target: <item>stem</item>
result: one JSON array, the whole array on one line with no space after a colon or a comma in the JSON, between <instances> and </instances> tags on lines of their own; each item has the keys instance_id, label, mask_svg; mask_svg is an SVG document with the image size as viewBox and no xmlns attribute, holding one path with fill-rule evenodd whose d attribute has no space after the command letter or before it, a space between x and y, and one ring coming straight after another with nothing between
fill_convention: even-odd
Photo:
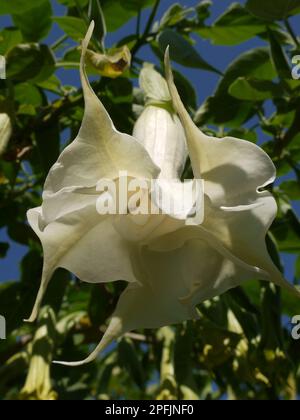
<instances>
[{"instance_id":1,"label":"stem","mask_svg":"<svg viewBox=\"0 0 300 420\"><path fill-rule=\"evenodd\" d=\"M140 39L140 35L141 23L141 9L139 9L138 16L137 15L136 30L136 36L138 40Z\"/></svg>"},{"instance_id":2,"label":"stem","mask_svg":"<svg viewBox=\"0 0 300 420\"><path fill-rule=\"evenodd\" d=\"M148 37L151 32L151 28L153 24L157 12L160 5L160 0L156 0L155 5L154 5L150 16L144 32L142 36L138 39L131 52L133 57L136 55L139 50L146 42Z\"/></svg>"},{"instance_id":3,"label":"stem","mask_svg":"<svg viewBox=\"0 0 300 420\"><path fill-rule=\"evenodd\" d=\"M88 26L90 24L88 16L82 8L78 0L75 0L76 8L78 12L80 17L87 23Z\"/></svg>"},{"instance_id":4,"label":"stem","mask_svg":"<svg viewBox=\"0 0 300 420\"><path fill-rule=\"evenodd\" d=\"M72 67L73 69L73 67L77 68L81 65L77 62L57 62L56 64L56 68Z\"/></svg>"},{"instance_id":5,"label":"stem","mask_svg":"<svg viewBox=\"0 0 300 420\"><path fill-rule=\"evenodd\" d=\"M50 48L53 50L54 50L58 49L61 45L62 43L68 39L68 35L64 34L66 35L64 35L58 39L55 43L52 44Z\"/></svg>"},{"instance_id":6,"label":"stem","mask_svg":"<svg viewBox=\"0 0 300 420\"><path fill-rule=\"evenodd\" d=\"M298 107L296 111L295 117L293 122L291 126L285 134L281 142L280 149L281 147L281 151L290 144L296 135L300 133L300 107Z\"/></svg>"},{"instance_id":7,"label":"stem","mask_svg":"<svg viewBox=\"0 0 300 420\"><path fill-rule=\"evenodd\" d=\"M15 105L14 107L15 97L14 85L13 83L10 79L6 79L4 82L6 87L7 93L7 95L9 99L10 104L9 109L9 113L13 126L17 126L17 119Z\"/></svg>"},{"instance_id":8,"label":"stem","mask_svg":"<svg viewBox=\"0 0 300 420\"><path fill-rule=\"evenodd\" d=\"M173 330L169 327L164 327L159 330L157 334L157 338L162 342L162 354L160 374L161 389L159 395L157 396L157 400L171 400L177 399L177 385L175 377L174 358L174 352L175 334Z\"/></svg>"},{"instance_id":9,"label":"stem","mask_svg":"<svg viewBox=\"0 0 300 420\"><path fill-rule=\"evenodd\" d=\"M288 32L291 36L295 44L299 49L300 47L300 43L290 23L288 19L285 19L284 22L286 28Z\"/></svg>"}]
</instances>

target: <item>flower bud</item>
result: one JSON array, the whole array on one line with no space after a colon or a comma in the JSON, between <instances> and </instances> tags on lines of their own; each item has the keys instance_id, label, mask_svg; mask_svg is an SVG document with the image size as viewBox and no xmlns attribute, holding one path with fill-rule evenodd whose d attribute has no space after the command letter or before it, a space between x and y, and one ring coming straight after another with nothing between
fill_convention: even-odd
<instances>
[{"instance_id":1,"label":"flower bud","mask_svg":"<svg viewBox=\"0 0 300 420\"><path fill-rule=\"evenodd\" d=\"M133 134L143 145L156 165L161 169L160 178L167 179L177 179L181 177L187 157L187 153L186 138L183 127L178 117L173 111L171 98L166 80L157 72L152 64L145 63L140 75L140 86L144 93L147 107L137 121L135 125Z\"/></svg>"},{"instance_id":2,"label":"flower bud","mask_svg":"<svg viewBox=\"0 0 300 420\"><path fill-rule=\"evenodd\" d=\"M12 126L11 121L8 115L4 113L0 113L0 156L3 154L7 146L11 136L12 132Z\"/></svg>"},{"instance_id":3,"label":"flower bud","mask_svg":"<svg viewBox=\"0 0 300 420\"><path fill-rule=\"evenodd\" d=\"M160 178L167 179L177 179L181 177L187 157L187 151L185 134L179 118L161 107L151 105L146 108L138 120L135 125L133 134L136 139L141 142L149 154L155 164L161 169Z\"/></svg>"},{"instance_id":4,"label":"flower bud","mask_svg":"<svg viewBox=\"0 0 300 420\"><path fill-rule=\"evenodd\" d=\"M34 337L31 349L29 369L25 384L20 394L19 398L22 400L56 400L57 396L52 388L50 370L55 343L55 340L57 332L55 326L56 322L55 315L50 307L44 307L40 316L39 325Z\"/></svg>"}]
</instances>

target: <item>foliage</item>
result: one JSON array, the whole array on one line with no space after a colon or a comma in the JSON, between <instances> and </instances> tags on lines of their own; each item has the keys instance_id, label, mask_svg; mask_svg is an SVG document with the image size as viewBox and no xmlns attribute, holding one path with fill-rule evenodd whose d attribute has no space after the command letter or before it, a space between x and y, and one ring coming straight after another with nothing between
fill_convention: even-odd
<instances>
[{"instance_id":1,"label":"foliage","mask_svg":"<svg viewBox=\"0 0 300 420\"><path fill-rule=\"evenodd\" d=\"M97 30L93 42L94 52L105 54L105 38L107 31L114 32L131 20L131 34L119 40L115 47L129 46L132 56L132 67L115 80L97 76L93 85L120 130L131 134L135 117L134 112L142 106L138 89L134 88L142 63L139 54L144 46L150 46L160 65L165 47L170 43L172 59L183 66L194 68L204 78L203 71L213 72L220 78L214 94L197 109L195 90L184 74L176 73L176 82L185 103L198 125L220 137L226 133L255 142L260 137L267 140L262 145L272 158L280 176L288 176L272 187L279 206L278 216L268 235L269 247L275 262L282 268L280 252L288 253L297 258L293 281L300 282L300 221L294 206L300 198L300 82L291 78L291 58L300 53L300 41L293 31L289 18L300 11L300 0L248 0L247 5L233 4L212 24L207 23L212 5L206 0L188 9L176 3L157 21L159 0L58 0L65 8L65 16L54 17L50 0L1 0L0 15L11 14L13 25L0 30L0 53L7 59L7 78L0 83L0 112L8 114L13 124L13 134L0 161L0 227L2 233L6 228L10 239L27 247L27 254L22 261L20 281L0 283L0 314L6 316L8 339L0 342L0 395L2 399L151 399L218 399L225 395L231 399L296 399L300 392L300 342L293 341L288 327L283 326L284 315L289 317L299 313L300 304L292 297L270 285L253 282L199 306L199 321L155 331L147 330L129 334L109 349L95 364L72 370L58 366L51 366L51 384L49 370L51 359L77 360L83 358L98 341L113 310L124 284L88 286L62 270L57 272L51 284L38 325L31 326L23 323L33 304L41 274L42 254L39 242L26 223L26 210L40 204L42 187L48 170L56 160L64 144L76 136L83 115L83 101L81 88L62 84L59 69L79 68L78 43L85 33L90 19L95 18ZM226 69L217 69L201 55L194 39L205 38L215 45L230 48L235 45L242 45L242 54ZM57 24L65 35L51 46L44 39ZM264 46L249 50L243 43L258 36ZM5 258L10 244L0 240L0 258ZM148 24L141 31L141 13L148 15ZM43 381L33 375L35 364L39 367ZM91 73L97 75L97 69L91 68Z\"/></svg>"}]
</instances>

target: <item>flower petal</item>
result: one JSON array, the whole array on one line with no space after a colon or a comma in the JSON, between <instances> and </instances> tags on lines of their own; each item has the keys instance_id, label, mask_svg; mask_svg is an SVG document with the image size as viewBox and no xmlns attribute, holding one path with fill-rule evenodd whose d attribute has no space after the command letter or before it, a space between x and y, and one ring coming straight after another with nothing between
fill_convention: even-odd
<instances>
[{"instance_id":1,"label":"flower petal","mask_svg":"<svg viewBox=\"0 0 300 420\"><path fill-rule=\"evenodd\" d=\"M177 323L187 320L199 318L194 305L218 295L239 284L251 276L255 278L259 275L237 266L210 246L207 242L200 239L194 239L187 242L182 248L163 253L144 248L142 249L136 266L137 276L142 278L142 284L133 283L128 286L121 296L111 322L103 338L92 354L85 361L73 363L59 362L68 366L78 366L95 360L99 353L104 350L107 346L126 332L141 328L154 328Z\"/></svg>"},{"instance_id":2,"label":"flower petal","mask_svg":"<svg viewBox=\"0 0 300 420\"><path fill-rule=\"evenodd\" d=\"M73 189L95 187L99 179L117 179L120 171L127 171L129 176L152 179L157 177L160 171L153 162L145 148L133 137L117 131L110 117L90 85L85 68L85 59L87 50L95 25L92 22L82 46L82 54L80 66L80 72L85 102L85 113L80 131L76 139L62 153L58 160L51 169L45 184L44 196L45 206L52 198L57 205L57 198L56 193L67 188Z\"/></svg>"},{"instance_id":3,"label":"flower petal","mask_svg":"<svg viewBox=\"0 0 300 420\"><path fill-rule=\"evenodd\" d=\"M92 23L83 42L80 69L81 78L85 102L85 112L81 128L78 136L71 145L64 150L57 162L51 169L45 184L42 207L28 212L28 221L41 240L45 254L42 280L36 303L29 321L35 320L45 291L53 273L59 267L64 267L75 273L84 281L95 282L119 280L120 276L129 281L135 281L130 264L130 249L124 245L124 241L112 227L112 220L108 221L97 213L96 208L97 199L99 195L96 190L98 181L104 179L117 180L120 176L120 172L127 172L128 177L148 179L156 178L160 172L145 149L134 137L118 132L101 102L95 94L88 80L85 68L85 59L87 50L94 28L94 23ZM97 267L98 259L94 256L98 249L105 257L101 266ZM86 267L83 266L82 259L85 259ZM90 252L85 252L86 247Z\"/></svg>"},{"instance_id":4,"label":"flower petal","mask_svg":"<svg viewBox=\"0 0 300 420\"><path fill-rule=\"evenodd\" d=\"M131 248L113 227L111 216L107 217L101 216L96 212L96 195L94 201L85 207L55 221L44 227L41 207L28 211L28 221L41 241L44 254L44 264L41 284L37 299L31 316L28 321L33 322L36 318L45 292L55 270L60 267L65 268L75 274L83 281L93 283L109 282L123 279L127 281L136 281L130 262L131 256ZM101 261L98 260L101 254Z\"/></svg>"},{"instance_id":5,"label":"flower petal","mask_svg":"<svg viewBox=\"0 0 300 420\"><path fill-rule=\"evenodd\" d=\"M248 264L259 267L263 270L268 273L268 280L297 294L300 296L300 292L284 279L282 274L273 263L268 252L265 239L268 231L277 213L277 207L276 202L272 195L266 191L258 194L258 198L254 204L243 208L239 207L225 208L210 208L207 212L203 227L212 233L228 250Z\"/></svg>"},{"instance_id":6,"label":"flower petal","mask_svg":"<svg viewBox=\"0 0 300 420\"><path fill-rule=\"evenodd\" d=\"M186 133L188 148L195 177L201 179L205 179L205 189L210 198L215 205L232 206L244 204L249 204L255 200L257 190L269 184L275 180L276 172L274 165L268 155L259 147L247 141L228 137L221 139L207 136L195 125L183 104L181 100L175 85L170 64L169 52L167 49L165 58L166 74L168 83L174 106L182 122Z\"/></svg>"}]
</instances>

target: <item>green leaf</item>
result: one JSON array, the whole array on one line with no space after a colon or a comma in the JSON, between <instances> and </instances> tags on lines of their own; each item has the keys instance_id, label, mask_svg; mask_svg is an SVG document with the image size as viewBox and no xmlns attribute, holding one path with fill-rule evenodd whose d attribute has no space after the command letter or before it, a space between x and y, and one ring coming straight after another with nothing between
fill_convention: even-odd
<instances>
[{"instance_id":1,"label":"green leaf","mask_svg":"<svg viewBox=\"0 0 300 420\"><path fill-rule=\"evenodd\" d=\"M113 307L111 307L113 303L112 295L108 292L104 285L97 284L93 286L90 299L88 312L91 320L93 324L98 326L103 324L106 320L109 313L113 311Z\"/></svg>"},{"instance_id":2,"label":"green leaf","mask_svg":"<svg viewBox=\"0 0 300 420\"><path fill-rule=\"evenodd\" d=\"M227 69L217 89L216 93L219 94L227 92L230 85L239 77L251 77L260 80L272 80L276 77L276 73L272 63L271 62L271 57L268 48L262 48L264 47L250 50L243 53L235 60L230 65Z\"/></svg>"},{"instance_id":3,"label":"green leaf","mask_svg":"<svg viewBox=\"0 0 300 420\"><path fill-rule=\"evenodd\" d=\"M82 8L86 7L89 1L90 0L58 0L58 4L59 3L70 8L75 7L78 5Z\"/></svg>"},{"instance_id":4,"label":"green leaf","mask_svg":"<svg viewBox=\"0 0 300 420\"><path fill-rule=\"evenodd\" d=\"M67 64L68 64L68 68L70 68L70 63L74 64L74 68L78 68L80 60L81 55L80 52L77 47L67 50L63 58L63 62Z\"/></svg>"},{"instance_id":5,"label":"green leaf","mask_svg":"<svg viewBox=\"0 0 300 420\"><path fill-rule=\"evenodd\" d=\"M265 20L270 21L286 19L289 16L297 13L300 6L300 0L248 0L246 4L247 9L253 14L258 17Z\"/></svg>"},{"instance_id":6,"label":"green leaf","mask_svg":"<svg viewBox=\"0 0 300 420\"><path fill-rule=\"evenodd\" d=\"M88 16L90 21L94 20L95 24L95 30L93 35L96 42L100 44L101 47L104 47L104 40L107 32L104 14L103 13L101 5L100 0L90 0L89 3L89 9Z\"/></svg>"},{"instance_id":7,"label":"green leaf","mask_svg":"<svg viewBox=\"0 0 300 420\"><path fill-rule=\"evenodd\" d=\"M291 209L286 212L284 216L276 220L273 225L271 230L278 244L279 249L281 252L300 253L300 223L295 213Z\"/></svg>"},{"instance_id":8,"label":"green leaf","mask_svg":"<svg viewBox=\"0 0 300 420\"><path fill-rule=\"evenodd\" d=\"M13 224L10 224L7 231L10 238L14 241L20 244L28 246L30 241L36 239L36 238L31 228L27 224L15 221Z\"/></svg>"},{"instance_id":9,"label":"green leaf","mask_svg":"<svg viewBox=\"0 0 300 420\"><path fill-rule=\"evenodd\" d=\"M15 166L11 162L7 162L3 159L0 159L0 171L1 175L5 175L3 176L11 182L9 183L14 183L17 175L17 170Z\"/></svg>"},{"instance_id":10,"label":"green leaf","mask_svg":"<svg viewBox=\"0 0 300 420\"><path fill-rule=\"evenodd\" d=\"M291 79L292 75L291 74L292 71L289 64L288 59L276 35L277 34L270 30L267 32L269 33L269 37L271 50L271 54L273 63L278 75L281 79Z\"/></svg>"},{"instance_id":11,"label":"green leaf","mask_svg":"<svg viewBox=\"0 0 300 420\"><path fill-rule=\"evenodd\" d=\"M268 48L256 48L242 54L229 66L220 82L214 95L205 102L197 112L195 121L199 124L205 124L209 123L216 124L221 124L226 123L231 127L238 127L253 115L253 105L248 101L241 101L229 95L228 90L232 83L239 77L248 77L260 80L271 80L276 77L276 73L272 63Z\"/></svg>"},{"instance_id":12,"label":"green leaf","mask_svg":"<svg viewBox=\"0 0 300 420\"><path fill-rule=\"evenodd\" d=\"M85 36L88 28L87 24L83 19L76 17L68 16L64 16L66 17L57 17L53 18L53 19L67 35L76 41L82 40Z\"/></svg>"},{"instance_id":13,"label":"green leaf","mask_svg":"<svg viewBox=\"0 0 300 420\"><path fill-rule=\"evenodd\" d=\"M218 74L222 73L204 60L194 48L183 36L176 32L169 29L167 29L160 34L158 38L158 42L161 53L164 54L168 46L170 46L170 55L171 59L182 65L187 67L198 68L205 70L214 72Z\"/></svg>"},{"instance_id":14,"label":"green leaf","mask_svg":"<svg viewBox=\"0 0 300 420\"><path fill-rule=\"evenodd\" d=\"M132 378L139 387L140 389L144 389L144 375L143 368L138 357L135 347L129 339L123 339L120 343L118 348L119 352L119 356L120 364L124 366L128 371L128 372Z\"/></svg>"},{"instance_id":15,"label":"green leaf","mask_svg":"<svg viewBox=\"0 0 300 420\"><path fill-rule=\"evenodd\" d=\"M195 120L198 125L213 124L219 125L220 124L225 124L231 128L237 128L250 118L252 117L254 112L252 104L248 101L243 102L232 97L228 92L227 94L217 95L208 98L197 111L195 116Z\"/></svg>"},{"instance_id":16,"label":"green leaf","mask_svg":"<svg viewBox=\"0 0 300 420\"><path fill-rule=\"evenodd\" d=\"M254 143L257 143L258 139L257 133L254 131L247 130L246 128L241 127L232 130L227 133L228 136L247 140Z\"/></svg>"},{"instance_id":17,"label":"green leaf","mask_svg":"<svg viewBox=\"0 0 300 420\"><path fill-rule=\"evenodd\" d=\"M252 38L253 37L266 30L266 24L253 16L243 7L241 5L234 3L230 7L224 14L217 19L211 27L200 27L197 31L201 36L212 41L213 44L220 45L237 45Z\"/></svg>"},{"instance_id":18,"label":"green leaf","mask_svg":"<svg viewBox=\"0 0 300 420\"><path fill-rule=\"evenodd\" d=\"M287 315L291 317L295 316L294 315L299 313L299 297L295 295L284 289L282 289L282 312Z\"/></svg>"},{"instance_id":19,"label":"green leaf","mask_svg":"<svg viewBox=\"0 0 300 420\"><path fill-rule=\"evenodd\" d=\"M188 385L194 388L194 384L192 372L193 368L192 360L188 357L182 357L183 354L191 354L193 346L193 335L192 322L187 322L186 326L177 329L176 339L175 343L174 354L174 366L175 370L176 380L180 385Z\"/></svg>"},{"instance_id":20,"label":"green leaf","mask_svg":"<svg viewBox=\"0 0 300 420\"><path fill-rule=\"evenodd\" d=\"M12 19L13 17L14 24L21 30L24 40L28 42L35 42L40 40L46 37L51 29L52 23L51 16L52 18L52 8L49 0L45 0L36 6L32 8L28 11L21 14L13 14Z\"/></svg>"},{"instance_id":21,"label":"green leaf","mask_svg":"<svg viewBox=\"0 0 300 420\"><path fill-rule=\"evenodd\" d=\"M272 349L275 350L282 347L283 337L281 325L281 299L280 290L275 285L271 284L264 283L261 287L262 295L262 315L261 319L262 325L261 347L268 350Z\"/></svg>"},{"instance_id":22,"label":"green leaf","mask_svg":"<svg viewBox=\"0 0 300 420\"><path fill-rule=\"evenodd\" d=\"M186 108L190 107L193 110L195 110L197 106L197 96L194 88L191 84L189 80L180 73L176 71L173 71L174 73L175 82L179 92L182 100L186 107Z\"/></svg>"},{"instance_id":23,"label":"green leaf","mask_svg":"<svg viewBox=\"0 0 300 420\"><path fill-rule=\"evenodd\" d=\"M34 2L27 1L21 0L1 0L0 7L0 15L7 14L21 14L27 12L32 9L38 6L44 2L44 0L34 0Z\"/></svg>"},{"instance_id":24,"label":"green leaf","mask_svg":"<svg viewBox=\"0 0 300 420\"><path fill-rule=\"evenodd\" d=\"M37 83L37 86L48 91L58 94L61 94L61 83L57 76L53 75L51 77L46 80L42 82Z\"/></svg>"},{"instance_id":25,"label":"green leaf","mask_svg":"<svg viewBox=\"0 0 300 420\"><path fill-rule=\"evenodd\" d=\"M58 120L53 118L42 126L37 128L35 132L35 139L38 150L39 156L39 160L41 164L41 169L44 171L45 175L57 160L59 156L60 150L60 129Z\"/></svg>"},{"instance_id":26,"label":"green leaf","mask_svg":"<svg viewBox=\"0 0 300 420\"><path fill-rule=\"evenodd\" d=\"M30 305L23 298L23 293L24 289L20 285L19 283L7 283L3 284L0 284L0 297L1 315L5 317L6 321L6 331L8 335L16 328L20 326L24 322L22 321L27 315L27 309L29 314L30 309ZM25 306L27 304L27 308Z\"/></svg>"},{"instance_id":27,"label":"green leaf","mask_svg":"<svg viewBox=\"0 0 300 420\"><path fill-rule=\"evenodd\" d=\"M6 28L0 32L0 54L2 55L6 55L9 50L22 42L22 35L20 30L15 28Z\"/></svg>"},{"instance_id":28,"label":"green leaf","mask_svg":"<svg viewBox=\"0 0 300 420\"><path fill-rule=\"evenodd\" d=\"M269 254L270 255L273 262L275 264L279 271L283 272L283 265L280 257L279 250L278 246L274 237L269 233L266 238L266 243Z\"/></svg>"},{"instance_id":29,"label":"green leaf","mask_svg":"<svg viewBox=\"0 0 300 420\"><path fill-rule=\"evenodd\" d=\"M176 25L186 18L194 9L192 8L186 8L181 5L177 3L170 6L163 16L158 26L162 29L168 27L174 26Z\"/></svg>"},{"instance_id":30,"label":"green leaf","mask_svg":"<svg viewBox=\"0 0 300 420\"><path fill-rule=\"evenodd\" d=\"M7 56L7 77L17 81L25 81L40 82L49 78L55 70L55 60L53 55L48 46L35 44L21 44L11 49Z\"/></svg>"},{"instance_id":31,"label":"green leaf","mask_svg":"<svg viewBox=\"0 0 300 420\"><path fill-rule=\"evenodd\" d=\"M300 280L300 255L297 259L295 266L295 276L298 281ZM298 301L299 303L299 298ZM294 314L296 313L295 311Z\"/></svg>"},{"instance_id":32,"label":"green leaf","mask_svg":"<svg viewBox=\"0 0 300 420\"><path fill-rule=\"evenodd\" d=\"M71 280L71 274L67 271L63 269L58 269L54 274L49 285L44 301L44 305L49 305L58 313L62 304L64 296L67 286Z\"/></svg>"},{"instance_id":33,"label":"green leaf","mask_svg":"<svg viewBox=\"0 0 300 420\"><path fill-rule=\"evenodd\" d=\"M139 11L154 4L155 0L113 0L102 0L101 3L105 18L108 32L113 32L121 27L131 19L136 17Z\"/></svg>"},{"instance_id":34,"label":"green leaf","mask_svg":"<svg viewBox=\"0 0 300 420\"><path fill-rule=\"evenodd\" d=\"M280 186L280 190L284 192L284 193L288 195L289 199L294 200L300 200L300 187L299 182L298 182L294 180L289 180L291 181L286 181L281 184Z\"/></svg>"},{"instance_id":35,"label":"green leaf","mask_svg":"<svg viewBox=\"0 0 300 420\"><path fill-rule=\"evenodd\" d=\"M278 85L270 81L265 81L253 79L248 79L244 77L240 77L234 82L230 85L229 90L230 95L238 99L249 101L263 101L274 98L283 96L284 92L280 85Z\"/></svg>"},{"instance_id":36,"label":"green leaf","mask_svg":"<svg viewBox=\"0 0 300 420\"><path fill-rule=\"evenodd\" d=\"M223 299L227 305L228 309L230 309L234 314L237 320L242 328L244 333L249 340L255 338L257 331L257 314L258 310L248 297L244 293L243 289L238 288L228 292L223 297Z\"/></svg>"},{"instance_id":37,"label":"green leaf","mask_svg":"<svg viewBox=\"0 0 300 420\"><path fill-rule=\"evenodd\" d=\"M197 14L197 23L199 27L204 25L206 20L211 16L211 11L212 1L208 0L203 0L195 7Z\"/></svg>"},{"instance_id":38,"label":"green leaf","mask_svg":"<svg viewBox=\"0 0 300 420\"><path fill-rule=\"evenodd\" d=\"M35 107L39 107L42 103L42 96L38 88L31 84L27 83L20 83L22 84L17 84L15 87L15 100L19 102L21 104L27 104L32 105Z\"/></svg>"},{"instance_id":39,"label":"green leaf","mask_svg":"<svg viewBox=\"0 0 300 420\"><path fill-rule=\"evenodd\" d=\"M5 258L10 246L9 245L8 243L0 242L0 258Z\"/></svg>"}]
</instances>

